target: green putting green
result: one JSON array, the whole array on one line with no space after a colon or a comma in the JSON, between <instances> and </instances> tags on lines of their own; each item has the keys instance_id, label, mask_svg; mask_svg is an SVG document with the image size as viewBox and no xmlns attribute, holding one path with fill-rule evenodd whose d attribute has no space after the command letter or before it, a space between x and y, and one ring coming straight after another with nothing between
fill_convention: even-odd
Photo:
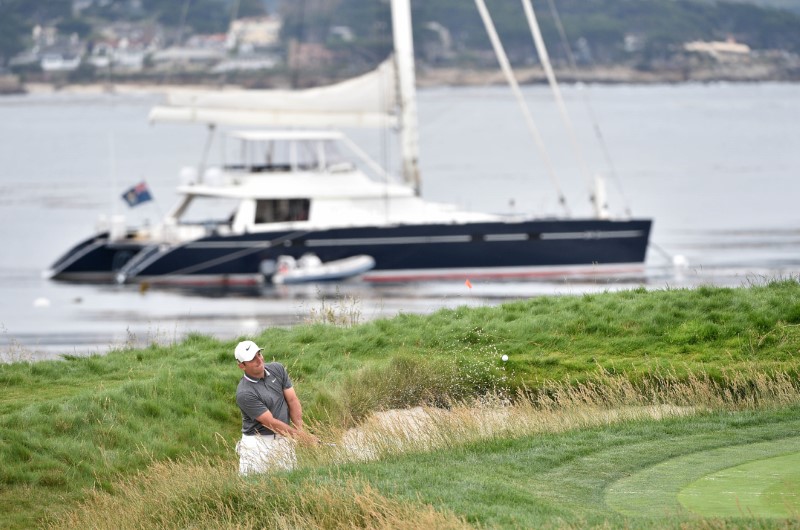
<instances>
[{"instance_id":1,"label":"green putting green","mask_svg":"<svg viewBox=\"0 0 800 530\"><path fill-rule=\"evenodd\" d=\"M756 517L790 517L800 515L800 452L770 458L762 459L732 467L707 475L683 488L678 495L679 502L689 510L702 516L723 517L751 516Z\"/></svg>"},{"instance_id":2,"label":"green putting green","mask_svg":"<svg viewBox=\"0 0 800 530\"><path fill-rule=\"evenodd\" d=\"M606 494L606 503L617 512L628 516L657 517L695 514L707 517L753 516L758 517L796 517L800 511L800 436L750 444L723 447L682 456L665 461L620 480L610 486Z\"/></svg>"}]
</instances>

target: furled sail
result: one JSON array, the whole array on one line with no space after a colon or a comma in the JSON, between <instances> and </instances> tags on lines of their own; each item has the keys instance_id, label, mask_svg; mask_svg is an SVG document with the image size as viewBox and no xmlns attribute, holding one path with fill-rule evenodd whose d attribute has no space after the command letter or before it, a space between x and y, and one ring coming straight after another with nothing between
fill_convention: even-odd
<instances>
[{"instance_id":1,"label":"furled sail","mask_svg":"<svg viewBox=\"0 0 800 530\"><path fill-rule=\"evenodd\" d=\"M384 127L397 125L397 85L393 60L389 58L372 71L355 78L328 86L299 90L232 90L210 91L176 91L168 95L166 104L153 107L148 118L155 122L189 122L226 125L288 127Z\"/></svg>"}]
</instances>

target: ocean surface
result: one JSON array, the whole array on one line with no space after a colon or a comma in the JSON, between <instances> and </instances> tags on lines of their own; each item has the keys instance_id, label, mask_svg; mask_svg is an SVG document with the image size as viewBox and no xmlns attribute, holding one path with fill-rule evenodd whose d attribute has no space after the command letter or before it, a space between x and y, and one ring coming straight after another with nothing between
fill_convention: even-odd
<instances>
[{"instance_id":1,"label":"ocean surface","mask_svg":"<svg viewBox=\"0 0 800 530\"><path fill-rule=\"evenodd\" d=\"M654 229L644 274L632 277L559 278L521 282L473 282L470 289L462 281L386 286L349 283L234 291L144 290L134 286L65 285L43 279L42 273L75 242L92 234L99 217L123 213L130 225L156 222L177 198L174 191L183 168L199 163L207 136L203 126L148 124L147 113L162 97L158 94L47 94L0 97L0 360L29 360L101 353L115 347L176 341L194 331L225 339L252 335L269 326L286 326L316 319L328 309L345 318L365 320L405 313L428 313L443 307L496 304L513 299L646 287L652 289L692 287L705 284L735 286L800 276L800 84L719 84L655 86L563 86L580 149L574 150L546 86L523 89L573 216L590 216L589 183L596 173L605 176L612 215L653 218ZM424 197L479 211L560 215L555 191L511 93L506 87L426 89L419 93L421 161ZM400 162L392 135L378 131L354 130L346 133L382 165L396 170ZM156 200L129 209L120 197L124 190L144 179ZM580 157L593 174L582 174Z\"/></svg>"}]
</instances>

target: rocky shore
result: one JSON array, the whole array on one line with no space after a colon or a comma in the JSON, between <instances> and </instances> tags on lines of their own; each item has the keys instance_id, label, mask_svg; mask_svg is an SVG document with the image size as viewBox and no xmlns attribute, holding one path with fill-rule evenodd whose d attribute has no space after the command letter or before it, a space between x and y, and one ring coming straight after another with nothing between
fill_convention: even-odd
<instances>
[{"instance_id":1,"label":"rocky shore","mask_svg":"<svg viewBox=\"0 0 800 530\"><path fill-rule=\"evenodd\" d=\"M25 89L18 76L8 74L0 75L0 95L7 94L17 94L24 93Z\"/></svg>"},{"instance_id":2,"label":"rocky shore","mask_svg":"<svg viewBox=\"0 0 800 530\"><path fill-rule=\"evenodd\" d=\"M563 83L632 84L664 84L690 82L760 82L771 81L800 82L800 64L789 67L769 61L730 64L720 63L696 67L668 67L646 71L626 66L610 66L583 68L578 71L566 70L555 70L555 76ZM467 86L505 84L505 79L499 70L477 70L450 68L423 69L417 73L417 84L422 87L443 86ZM522 84L541 84L547 82L544 71L539 67L514 69L518 80Z\"/></svg>"}]
</instances>

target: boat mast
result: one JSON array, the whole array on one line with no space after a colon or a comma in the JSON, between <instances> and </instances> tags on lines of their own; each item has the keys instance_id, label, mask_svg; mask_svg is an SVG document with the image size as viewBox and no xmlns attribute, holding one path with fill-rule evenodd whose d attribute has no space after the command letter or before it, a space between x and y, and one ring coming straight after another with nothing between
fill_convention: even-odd
<instances>
[{"instance_id":1,"label":"boat mast","mask_svg":"<svg viewBox=\"0 0 800 530\"><path fill-rule=\"evenodd\" d=\"M391 4L394 48L394 54L397 76L400 112L400 130L404 180L413 187L418 196L421 191L421 182L418 161L419 156L418 123L415 86L415 71L411 16L410 0L392 0Z\"/></svg>"}]
</instances>

